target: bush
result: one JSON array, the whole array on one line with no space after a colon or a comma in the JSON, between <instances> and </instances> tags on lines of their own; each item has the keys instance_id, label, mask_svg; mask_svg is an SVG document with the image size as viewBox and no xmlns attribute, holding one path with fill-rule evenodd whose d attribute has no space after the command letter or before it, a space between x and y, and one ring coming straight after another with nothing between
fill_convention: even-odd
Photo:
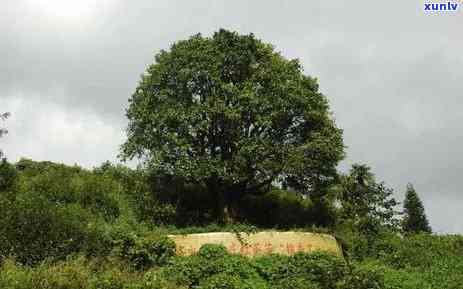
<instances>
[{"instance_id":1,"label":"bush","mask_svg":"<svg viewBox=\"0 0 463 289\"><path fill-rule=\"evenodd\" d=\"M173 258L171 262L166 267L162 269L162 276L175 284L189 288L193 286L198 286L200 281L204 278L203 268L202 267L204 264L203 260L197 256L193 256L189 257L177 257Z\"/></svg>"},{"instance_id":2,"label":"bush","mask_svg":"<svg viewBox=\"0 0 463 289\"><path fill-rule=\"evenodd\" d=\"M435 266L435 264L443 260L459 259L463 260L463 236L436 236L425 234L412 235L407 237L402 237L391 234L377 240L375 244L375 257L380 259L387 264L398 269L412 267L429 268Z\"/></svg>"},{"instance_id":3,"label":"bush","mask_svg":"<svg viewBox=\"0 0 463 289\"><path fill-rule=\"evenodd\" d=\"M219 274L221 274L245 280L260 280L261 278L252 264L250 259L242 256L228 254L224 247L215 245L204 245L198 254L190 257L177 257L172 260L167 267L163 269L163 273L166 278L176 283L187 287L198 286L213 286L209 284L215 284L215 278L209 279Z\"/></svg>"},{"instance_id":4,"label":"bush","mask_svg":"<svg viewBox=\"0 0 463 289\"><path fill-rule=\"evenodd\" d=\"M225 274L224 272L220 274L213 275L213 276L202 281L197 289L263 289L268 288L266 284L263 280L258 278L252 279L243 279L238 276Z\"/></svg>"},{"instance_id":5,"label":"bush","mask_svg":"<svg viewBox=\"0 0 463 289\"><path fill-rule=\"evenodd\" d=\"M100 213L108 221L113 221L119 216L120 212L118 203L114 196L120 194L121 194L121 188L117 182L105 176L98 176L89 174L81 177L75 177L71 179L71 191L76 197L77 201L82 207L91 209L95 213Z\"/></svg>"},{"instance_id":6,"label":"bush","mask_svg":"<svg viewBox=\"0 0 463 289\"><path fill-rule=\"evenodd\" d=\"M0 193L13 189L13 187L16 183L17 181L18 175L17 171L15 167L9 163L8 164L7 160L4 158L0 160Z\"/></svg>"},{"instance_id":7,"label":"bush","mask_svg":"<svg viewBox=\"0 0 463 289\"><path fill-rule=\"evenodd\" d=\"M128 289L129 284L133 284L135 280L131 280L133 277L128 274L124 274L123 272L116 270L109 270L104 272L103 272L90 279L88 283L89 283L88 288L91 289Z\"/></svg>"},{"instance_id":8,"label":"bush","mask_svg":"<svg viewBox=\"0 0 463 289\"><path fill-rule=\"evenodd\" d=\"M124 260L128 261L134 269L139 270L146 269L155 265L160 266L166 264L171 257L175 255L175 243L165 236L154 235L142 236L138 236L135 234L128 234L119 239L114 241L115 254Z\"/></svg>"},{"instance_id":9,"label":"bush","mask_svg":"<svg viewBox=\"0 0 463 289\"><path fill-rule=\"evenodd\" d=\"M57 263L59 264L53 265L43 264L33 269L16 265L12 260L7 260L0 270L0 288L11 289L88 289L88 281L91 275L90 269L83 259L78 259L71 262Z\"/></svg>"},{"instance_id":10,"label":"bush","mask_svg":"<svg viewBox=\"0 0 463 289\"><path fill-rule=\"evenodd\" d=\"M132 273L127 272L120 269L116 266L122 264L111 264L109 268L106 266L101 266L87 259L79 257L65 262L61 262L54 264L44 263L34 268L19 266L12 260L6 260L0 268L0 288L11 289L175 289L181 288L168 282L155 272L147 272L146 274Z\"/></svg>"},{"instance_id":11,"label":"bush","mask_svg":"<svg viewBox=\"0 0 463 289\"><path fill-rule=\"evenodd\" d=\"M317 288L338 289L338 285L342 284L348 274L347 266L342 259L325 253L305 254L301 253L291 256L272 255L253 258L249 258L238 255L229 255L224 247L219 245L203 245L197 255L186 257L175 257L162 271L163 276L174 283L190 288L199 286L199 288L302 288L313 289Z\"/></svg>"},{"instance_id":12,"label":"bush","mask_svg":"<svg viewBox=\"0 0 463 289\"><path fill-rule=\"evenodd\" d=\"M199 256L206 259L215 259L222 258L228 255L228 251L227 250L223 245L211 244L206 244L202 246L201 247L198 253Z\"/></svg>"},{"instance_id":13,"label":"bush","mask_svg":"<svg viewBox=\"0 0 463 289\"><path fill-rule=\"evenodd\" d=\"M387 289L421 289L440 288L444 288L448 289L453 287L446 286L441 282L442 287L438 286L434 287L427 281L423 278L423 274L416 272L404 270L396 270L388 267L384 267L384 281Z\"/></svg>"},{"instance_id":14,"label":"bush","mask_svg":"<svg viewBox=\"0 0 463 289\"><path fill-rule=\"evenodd\" d=\"M358 264L352 267L352 272L347 275L341 286L342 289L386 289L386 286L384 282L384 276L383 274L384 268L373 264L368 263L364 264Z\"/></svg>"},{"instance_id":15,"label":"bush","mask_svg":"<svg viewBox=\"0 0 463 289\"><path fill-rule=\"evenodd\" d=\"M168 282L165 278L163 278L159 271L148 271L144 276L144 277L138 288L136 286L132 289L180 289L185 288L187 287L182 287L176 284Z\"/></svg>"},{"instance_id":16,"label":"bush","mask_svg":"<svg viewBox=\"0 0 463 289\"><path fill-rule=\"evenodd\" d=\"M341 280L346 273L346 265L342 259L330 254L322 252L317 252L312 254L298 253L291 257L290 256L289 263L290 273L288 275L304 277L305 278L311 280L320 284L322 288L336 288L337 281Z\"/></svg>"},{"instance_id":17,"label":"bush","mask_svg":"<svg viewBox=\"0 0 463 289\"><path fill-rule=\"evenodd\" d=\"M313 254L299 253L288 257L276 255L265 256L258 258L254 261L255 267L258 271L260 275L271 283L279 286L283 286L282 280L290 281L297 283L305 280L310 283L319 284L323 288L336 288L336 284L343 278L347 271L346 265L343 260L338 257L325 253L319 253L317 252Z\"/></svg>"},{"instance_id":18,"label":"bush","mask_svg":"<svg viewBox=\"0 0 463 289\"><path fill-rule=\"evenodd\" d=\"M275 283L279 280L285 279L287 275L292 273L286 269L289 262L290 256L285 256L274 254L270 255L263 256L254 259L253 265L256 270L260 276L271 283Z\"/></svg>"},{"instance_id":19,"label":"bush","mask_svg":"<svg viewBox=\"0 0 463 289\"><path fill-rule=\"evenodd\" d=\"M119 211L118 204L113 195L120 194L121 189L118 184L114 181L104 176L95 176L88 172L80 171L76 173L68 169L54 168L44 168L41 172L33 176L22 175L21 182L20 192L25 193L29 192L43 196L51 202L59 204L72 204L76 203L92 211L93 213L100 214L108 221L113 220L119 216Z\"/></svg>"},{"instance_id":20,"label":"bush","mask_svg":"<svg viewBox=\"0 0 463 289\"><path fill-rule=\"evenodd\" d=\"M96 255L101 254L106 250L108 244L98 227L96 222L88 212L77 205L57 205L49 202L41 196L33 194L21 194L14 201L0 198L0 255L7 256L14 255L21 264L33 265L47 258L62 259L70 254L81 251Z\"/></svg>"},{"instance_id":21,"label":"bush","mask_svg":"<svg viewBox=\"0 0 463 289\"><path fill-rule=\"evenodd\" d=\"M321 286L316 283L315 284L312 280L302 277L289 277L278 281L278 283L270 287L273 289L321 289L324 287L319 287Z\"/></svg>"}]
</instances>

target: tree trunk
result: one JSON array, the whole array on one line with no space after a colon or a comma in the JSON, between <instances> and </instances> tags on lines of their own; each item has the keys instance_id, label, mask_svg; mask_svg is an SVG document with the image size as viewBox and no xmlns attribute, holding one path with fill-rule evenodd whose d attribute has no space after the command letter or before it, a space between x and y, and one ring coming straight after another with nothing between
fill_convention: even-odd
<instances>
[{"instance_id":1,"label":"tree trunk","mask_svg":"<svg viewBox=\"0 0 463 289\"><path fill-rule=\"evenodd\" d=\"M224 192L221 188L217 193L217 203L218 221L223 224L229 224L234 223L234 217L232 213L232 211L230 199L227 195L227 192Z\"/></svg>"},{"instance_id":2,"label":"tree trunk","mask_svg":"<svg viewBox=\"0 0 463 289\"><path fill-rule=\"evenodd\" d=\"M216 208L215 209L215 216L218 223L225 224L230 224L235 222L237 218L236 212L233 208L237 201L233 197L237 195L233 193L235 188L226 185L219 181L217 177L212 177L207 183L210 193L210 195L215 197Z\"/></svg>"}]
</instances>

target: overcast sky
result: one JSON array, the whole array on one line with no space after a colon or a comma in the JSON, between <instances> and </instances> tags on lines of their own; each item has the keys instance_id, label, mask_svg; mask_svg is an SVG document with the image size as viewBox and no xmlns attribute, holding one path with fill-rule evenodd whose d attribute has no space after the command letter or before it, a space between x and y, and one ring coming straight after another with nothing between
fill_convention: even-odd
<instances>
[{"instance_id":1,"label":"overcast sky","mask_svg":"<svg viewBox=\"0 0 463 289\"><path fill-rule=\"evenodd\" d=\"M173 42L197 33L209 35L222 27L243 33L254 33L258 38L271 43L288 58L300 58L306 73L318 78L322 92L328 96L337 124L344 129L347 158L340 167L343 171L353 162L370 164L377 177L395 189L397 198L402 201L406 184L411 181L424 201L433 229L438 232L463 233L463 129L463 6L456 12L426 14L423 10L423 2L419 0L359 1L248 1L227 1L79 0L2 0L0 6L0 112L9 111L13 115L5 124L11 133L0 140L0 147L13 162L24 156L37 160L49 160L92 167L106 160L116 160L119 146L124 140L126 122L124 111L141 75L158 50L168 48Z\"/></svg>"}]
</instances>

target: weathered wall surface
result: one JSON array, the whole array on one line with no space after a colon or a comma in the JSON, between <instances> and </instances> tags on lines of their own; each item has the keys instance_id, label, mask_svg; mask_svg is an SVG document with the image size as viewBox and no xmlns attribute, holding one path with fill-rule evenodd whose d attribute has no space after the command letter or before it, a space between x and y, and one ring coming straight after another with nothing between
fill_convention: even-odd
<instances>
[{"instance_id":1,"label":"weathered wall surface","mask_svg":"<svg viewBox=\"0 0 463 289\"><path fill-rule=\"evenodd\" d=\"M202 245L207 244L221 244L225 246L230 253L240 254L246 256L256 256L273 253L291 255L297 252L311 252L319 250L330 252L339 256L343 256L340 246L332 235L301 232L261 232L253 234L240 233L240 241L236 233L210 233L179 235L168 235L176 244L177 255L188 256L197 253Z\"/></svg>"}]
</instances>

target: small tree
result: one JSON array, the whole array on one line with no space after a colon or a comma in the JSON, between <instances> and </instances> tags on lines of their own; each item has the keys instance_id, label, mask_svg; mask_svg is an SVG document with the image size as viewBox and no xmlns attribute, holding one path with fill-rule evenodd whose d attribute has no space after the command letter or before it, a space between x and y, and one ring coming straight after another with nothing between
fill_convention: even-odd
<instances>
[{"instance_id":1,"label":"small tree","mask_svg":"<svg viewBox=\"0 0 463 289\"><path fill-rule=\"evenodd\" d=\"M404 232L411 233L418 233L422 232L427 233L432 233L432 230L430 226L427 218L425 214L424 206L421 200L415 190L412 184L407 185L406 195L404 203L404 217L402 225Z\"/></svg>"},{"instance_id":2,"label":"small tree","mask_svg":"<svg viewBox=\"0 0 463 289\"><path fill-rule=\"evenodd\" d=\"M11 114L7 112L5 113L0 113L0 120L3 121L7 119L10 115ZM7 132L7 130L3 128L0 128L0 137L4 134L8 133Z\"/></svg>"},{"instance_id":3,"label":"small tree","mask_svg":"<svg viewBox=\"0 0 463 289\"><path fill-rule=\"evenodd\" d=\"M5 157L0 160L0 192L8 191L8 190L12 189L18 178L18 173L14 165L10 164Z\"/></svg>"},{"instance_id":4,"label":"small tree","mask_svg":"<svg viewBox=\"0 0 463 289\"><path fill-rule=\"evenodd\" d=\"M395 209L398 203L393 197L393 193L392 189L386 187L383 182L377 183L373 174L368 166L364 165L354 164L351 169L348 175L343 176L341 182L341 190L340 194L341 208L341 221L346 221L352 223L355 228L363 233L372 234L378 233L382 228L391 229L397 229L398 226L396 217L397 213Z\"/></svg>"},{"instance_id":5,"label":"small tree","mask_svg":"<svg viewBox=\"0 0 463 289\"><path fill-rule=\"evenodd\" d=\"M0 121L3 121L7 119L10 115L11 114L7 112L5 113L0 113ZM1 137L8 132L5 128L1 127L0 128L0 137ZM1 149L0 150L0 160L3 156L3 153Z\"/></svg>"}]
</instances>

